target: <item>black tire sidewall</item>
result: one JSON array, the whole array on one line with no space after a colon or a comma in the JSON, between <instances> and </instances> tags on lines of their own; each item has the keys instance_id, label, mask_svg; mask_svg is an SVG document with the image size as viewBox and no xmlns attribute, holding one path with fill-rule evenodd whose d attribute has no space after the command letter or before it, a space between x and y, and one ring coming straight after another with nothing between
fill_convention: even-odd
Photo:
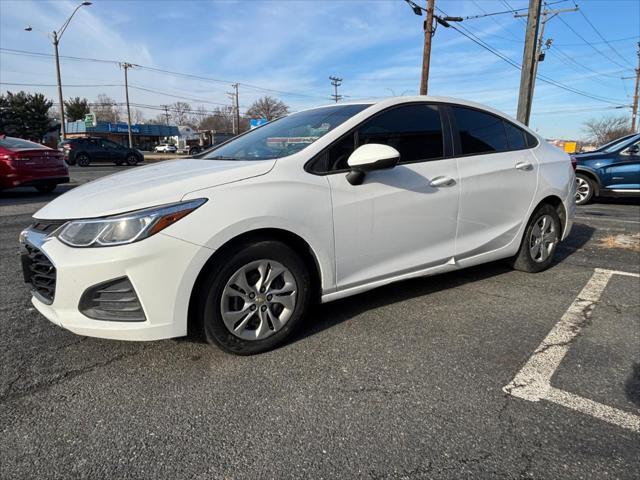
<instances>
[{"instance_id":1,"label":"black tire sidewall","mask_svg":"<svg viewBox=\"0 0 640 480\"><path fill-rule=\"evenodd\" d=\"M524 234L519 253L516 260L516 268L529 272L539 272L545 270L551 266L554 260L558 245L562 236L561 222L555 208L549 204L545 204L538 208L531 217ZM557 233L557 242L553 252L544 262L536 262L531 256L529 246L529 242L534 225L544 215L549 215L553 219L555 228Z\"/></svg>"},{"instance_id":2,"label":"black tire sidewall","mask_svg":"<svg viewBox=\"0 0 640 480\"><path fill-rule=\"evenodd\" d=\"M90 163L90 158L88 155L84 154L79 154L81 155L76 156L76 160L75 160L78 166L85 167L89 165ZM84 161L86 158L86 162Z\"/></svg>"},{"instance_id":3,"label":"black tire sidewall","mask_svg":"<svg viewBox=\"0 0 640 480\"><path fill-rule=\"evenodd\" d=\"M281 242L270 240L265 240L249 244L241 245L230 254L225 256L228 260L219 266L212 269L203 282L199 302L199 317L204 335L208 342L216 344L224 350L228 352L240 355L249 355L264 352L272 349L284 342L296 329L301 323L311 297L311 280L310 273L301 258L293 249ZM267 259L276 261L288 268L295 278L298 289L298 296L296 306L291 317L283 328L266 339L257 341L247 341L233 335L225 326L220 311L222 292L229 278L241 267L251 262L260 259Z\"/></svg>"},{"instance_id":4,"label":"black tire sidewall","mask_svg":"<svg viewBox=\"0 0 640 480\"><path fill-rule=\"evenodd\" d=\"M126 157L125 162L126 160L127 165L131 166L135 166L138 162L138 158L133 154L128 154ZM132 162L131 160L132 158Z\"/></svg>"},{"instance_id":5,"label":"black tire sidewall","mask_svg":"<svg viewBox=\"0 0 640 480\"><path fill-rule=\"evenodd\" d=\"M36 187L36 189L39 193L46 194L51 193L56 189L57 185L58 184L44 184L46 185L41 185Z\"/></svg>"},{"instance_id":6,"label":"black tire sidewall","mask_svg":"<svg viewBox=\"0 0 640 480\"><path fill-rule=\"evenodd\" d=\"M585 181L586 181L589 186L589 193L585 199L581 202L579 204L576 200L576 205L584 205L588 203L593 199L594 195L594 190L595 188L593 180L587 176L580 173L576 174L576 178L580 178Z\"/></svg>"}]
</instances>

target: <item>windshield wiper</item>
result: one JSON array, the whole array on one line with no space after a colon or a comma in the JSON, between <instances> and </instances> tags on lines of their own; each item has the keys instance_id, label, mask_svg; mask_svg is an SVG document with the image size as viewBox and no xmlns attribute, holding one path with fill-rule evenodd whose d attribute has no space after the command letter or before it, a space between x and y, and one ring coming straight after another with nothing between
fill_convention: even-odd
<instances>
[{"instance_id":1,"label":"windshield wiper","mask_svg":"<svg viewBox=\"0 0 640 480\"><path fill-rule=\"evenodd\" d=\"M206 157L206 159L219 160L238 160L234 157L231 157L219 155L220 156Z\"/></svg>"}]
</instances>

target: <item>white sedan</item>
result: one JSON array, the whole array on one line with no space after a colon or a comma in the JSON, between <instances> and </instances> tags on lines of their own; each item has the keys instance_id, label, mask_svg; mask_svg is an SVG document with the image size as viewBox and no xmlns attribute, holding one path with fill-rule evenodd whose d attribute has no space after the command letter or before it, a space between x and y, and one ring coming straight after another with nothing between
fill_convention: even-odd
<instances>
[{"instance_id":1,"label":"white sedan","mask_svg":"<svg viewBox=\"0 0 640 480\"><path fill-rule=\"evenodd\" d=\"M154 149L154 152L161 153L175 153L177 152L177 148L175 145L171 144L159 144L161 145L157 145Z\"/></svg>"},{"instance_id":2,"label":"white sedan","mask_svg":"<svg viewBox=\"0 0 640 480\"><path fill-rule=\"evenodd\" d=\"M202 332L208 341L236 354L251 354L274 348L291 335L314 302L328 302L397 281L446 272L501 259L522 271L537 272L552 266L557 245L569 234L574 213L575 177L569 157L524 126L499 112L467 101L435 97L401 97L374 103L339 104L297 112L248 132L208 152L203 158L164 162L112 175L75 188L36 212L33 225L21 233L25 277L32 287L32 303L49 320L77 334L123 340L152 340L186 335L188 331Z\"/></svg>"}]
</instances>

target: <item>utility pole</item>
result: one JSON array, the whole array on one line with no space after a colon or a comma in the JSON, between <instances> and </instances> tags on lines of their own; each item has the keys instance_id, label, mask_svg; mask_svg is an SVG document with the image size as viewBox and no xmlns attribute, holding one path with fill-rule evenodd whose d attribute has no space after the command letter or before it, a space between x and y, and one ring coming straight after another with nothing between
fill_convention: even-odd
<instances>
[{"instance_id":1,"label":"utility pole","mask_svg":"<svg viewBox=\"0 0 640 480\"><path fill-rule=\"evenodd\" d=\"M342 95L338 95L338 88L342 83L343 79L334 76L330 76L329 79L331 80L331 84L334 88L334 94L330 96L334 99L335 103L342 99Z\"/></svg>"},{"instance_id":2,"label":"utility pole","mask_svg":"<svg viewBox=\"0 0 640 480\"><path fill-rule=\"evenodd\" d=\"M71 14L57 31L55 30L49 35L47 36L54 46L55 60L57 83L61 125L61 136L63 140L66 138L66 130L64 110L64 99L63 101L59 57L59 50L58 52L59 43L70 22L77 11L84 6L89 6L93 3L89 1L84 1L76 6ZM28 32L34 31L31 26L28 26L23 29Z\"/></svg>"},{"instance_id":3,"label":"utility pole","mask_svg":"<svg viewBox=\"0 0 640 480\"><path fill-rule=\"evenodd\" d=\"M517 120L528 126L531 110L532 94L533 84L535 80L535 70L537 61L536 57L536 40L538 35L540 15L542 0L529 0L528 18L525 35L525 43L523 55L517 113Z\"/></svg>"},{"instance_id":4,"label":"utility pole","mask_svg":"<svg viewBox=\"0 0 640 480\"><path fill-rule=\"evenodd\" d=\"M543 50L545 46L549 49L553 41L552 39L544 40L544 30L547 22L559 14L566 12L574 12L578 10L577 6L571 8L556 10L549 10L545 8L541 15L542 0L530 0L528 14L514 14L515 18L527 16L528 20L525 36L525 46L523 56L520 87L518 103L517 119L522 123L528 126L532 108L532 103L539 62L543 61L545 57Z\"/></svg>"},{"instance_id":5,"label":"utility pole","mask_svg":"<svg viewBox=\"0 0 640 480\"><path fill-rule=\"evenodd\" d=\"M130 63L124 62L119 65L124 69L125 87L125 92L127 112L128 124L128 140L129 148L133 148L133 144L131 126L131 117L129 100L128 85L128 69L134 67L134 65Z\"/></svg>"},{"instance_id":6,"label":"utility pole","mask_svg":"<svg viewBox=\"0 0 640 480\"><path fill-rule=\"evenodd\" d=\"M232 84L233 92L227 92L227 95L230 99L232 103L232 129L234 134L237 135L240 133L240 126L239 103L239 99L238 101L239 94L238 90L239 84L237 83Z\"/></svg>"},{"instance_id":7,"label":"utility pole","mask_svg":"<svg viewBox=\"0 0 640 480\"><path fill-rule=\"evenodd\" d=\"M240 134L240 122L239 101L239 85L240 84L237 83L233 84L233 85L235 92L235 107L236 129L236 134Z\"/></svg>"},{"instance_id":8,"label":"utility pole","mask_svg":"<svg viewBox=\"0 0 640 480\"><path fill-rule=\"evenodd\" d=\"M62 140L66 140L66 130L64 108L64 103L62 91L61 78L59 56L58 46L59 44L59 38L57 32L53 30L52 35L52 42L54 46L55 58L57 85L59 104L61 123L61 134Z\"/></svg>"},{"instance_id":9,"label":"utility pole","mask_svg":"<svg viewBox=\"0 0 640 480\"><path fill-rule=\"evenodd\" d=\"M435 0L427 0L426 19L423 26L424 32L424 41L420 91L420 95L427 95L428 88L428 84L432 39L434 32L433 21L435 6Z\"/></svg>"},{"instance_id":10,"label":"utility pole","mask_svg":"<svg viewBox=\"0 0 640 480\"><path fill-rule=\"evenodd\" d=\"M638 112L639 95L640 77L640 42L638 42L637 52L638 58L638 66L636 70L635 85L632 112L632 132L635 133L637 124Z\"/></svg>"},{"instance_id":11,"label":"utility pole","mask_svg":"<svg viewBox=\"0 0 640 480\"><path fill-rule=\"evenodd\" d=\"M166 105L161 105L161 106L165 111L166 124L168 127L169 123L169 114L168 109L169 111L169 106L165 104Z\"/></svg>"}]
</instances>

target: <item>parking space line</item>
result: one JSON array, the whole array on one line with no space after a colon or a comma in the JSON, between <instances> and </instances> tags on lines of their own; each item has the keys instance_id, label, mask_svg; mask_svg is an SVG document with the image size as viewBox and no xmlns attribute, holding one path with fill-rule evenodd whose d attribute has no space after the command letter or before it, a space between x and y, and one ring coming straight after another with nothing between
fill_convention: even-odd
<instances>
[{"instance_id":1,"label":"parking space line","mask_svg":"<svg viewBox=\"0 0 640 480\"><path fill-rule=\"evenodd\" d=\"M583 220L605 221L609 221L617 223L619 223L640 224L640 221L628 220L621 220L616 218L596 217L580 216L576 215L574 219Z\"/></svg>"},{"instance_id":2,"label":"parking space line","mask_svg":"<svg viewBox=\"0 0 640 480\"><path fill-rule=\"evenodd\" d=\"M594 307L599 300L610 279L614 274L639 278L640 274L596 268L593 275L560 320L551 330L536 350L510 383L502 388L505 393L529 401L547 400L625 428L640 432L640 416L632 414L550 386L551 379L568 351L570 345L590 318Z\"/></svg>"}]
</instances>

